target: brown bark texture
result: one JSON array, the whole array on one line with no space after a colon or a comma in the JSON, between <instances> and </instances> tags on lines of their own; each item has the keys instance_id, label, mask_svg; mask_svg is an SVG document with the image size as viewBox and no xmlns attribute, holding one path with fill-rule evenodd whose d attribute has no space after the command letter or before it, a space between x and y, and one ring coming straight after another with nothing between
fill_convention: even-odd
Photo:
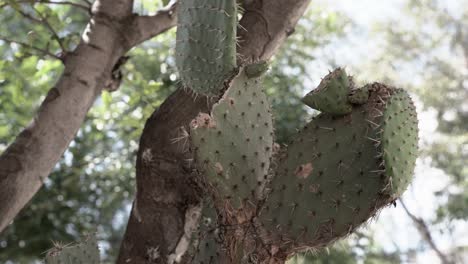
<instances>
[{"instance_id":1,"label":"brown bark texture","mask_svg":"<svg viewBox=\"0 0 468 264\"><path fill-rule=\"evenodd\" d=\"M187 224L192 221L195 216L190 214L191 210L199 205L204 190L200 190L194 176L193 169L189 161L193 158L186 150L186 133L190 121L196 117L199 112L209 112L213 103L204 98L195 98L183 89L179 89L168 98L153 114L147 121L141 139L136 163L137 177L137 192L117 263L187 263L188 261L182 257L187 236ZM244 1L245 12L240 22L241 26L238 33L240 41L239 56L240 63L249 63L270 59L287 37L292 33L297 22L304 12L310 1L306 0L259 0L257 1Z\"/></svg>"}]
</instances>

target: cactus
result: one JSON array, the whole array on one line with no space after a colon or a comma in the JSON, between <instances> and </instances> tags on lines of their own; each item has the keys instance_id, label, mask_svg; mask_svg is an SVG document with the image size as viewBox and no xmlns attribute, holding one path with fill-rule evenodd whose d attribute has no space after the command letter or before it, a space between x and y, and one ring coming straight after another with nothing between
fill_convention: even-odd
<instances>
[{"instance_id":1,"label":"cactus","mask_svg":"<svg viewBox=\"0 0 468 264\"><path fill-rule=\"evenodd\" d=\"M321 113L311 121L295 136L288 147L277 152L274 142L274 132L268 99L262 88L262 77L269 65L265 62L236 67L236 41L237 5L235 0L185 0L179 2L176 53L176 62L183 88L192 92L193 96L204 96L217 101L208 113L200 113L189 124L190 149L194 158L194 168L202 185L207 190L199 229L192 234L192 241L187 254L191 263L283 263L297 252L324 247L347 235L376 215L381 208L392 203L404 192L411 180L417 154L417 119L414 105L406 91L375 83L356 88L351 77L342 69L337 69L325 77L317 88L303 97L303 102ZM90 240L70 247L51 250L45 258L48 263L98 263L99 256L94 237Z\"/></svg>"},{"instance_id":2,"label":"cactus","mask_svg":"<svg viewBox=\"0 0 468 264\"><path fill-rule=\"evenodd\" d=\"M348 101L352 104L363 104L367 102L369 97L369 91L370 85L366 85L358 89L352 89L349 94L348 97Z\"/></svg>"},{"instance_id":3,"label":"cactus","mask_svg":"<svg viewBox=\"0 0 468 264\"><path fill-rule=\"evenodd\" d=\"M179 2L178 13L178 24L176 42L176 63L183 86L192 90L193 92L205 95L218 95L221 91L223 87L223 83L232 73L236 67L236 45L237 11L237 4L235 0L185 0Z\"/></svg>"},{"instance_id":4,"label":"cactus","mask_svg":"<svg viewBox=\"0 0 468 264\"><path fill-rule=\"evenodd\" d=\"M210 28L235 28L235 19L221 19L219 14L207 19L212 10L204 10L206 6L219 6L222 1L214 0L192 0L182 2L177 46L178 66L184 88L191 89L195 95L218 96L218 101L212 108L210 113L200 113L190 124L190 141L197 170L208 191L208 197L214 201L212 211L216 210L217 230L217 237L205 230L194 235L194 243L206 247L190 253L196 263L248 263L260 260L266 263L281 263L299 251L324 247L354 231L357 227L366 222L385 206L392 203L404 192L411 180L417 153L417 121L415 109L408 94L403 90L375 83L356 88L352 79L343 69L337 69L325 77L317 88L303 98L303 102L321 113L296 135L289 146L274 155L273 130L268 101L262 89L262 76L269 66L265 62L237 67L229 59L235 58L235 38L223 42L225 38L218 39L215 32L202 32L201 24L210 23ZM215 41L211 44L223 47L223 56L211 52L206 41ZM235 1L225 1L223 8L229 7L229 15L235 17ZM200 45L202 33L211 35ZM217 56L216 63L199 63L213 60Z\"/></svg>"},{"instance_id":5,"label":"cactus","mask_svg":"<svg viewBox=\"0 0 468 264\"><path fill-rule=\"evenodd\" d=\"M191 137L195 153L195 159L201 171L205 174L206 178L217 190L216 196L223 200L230 200L232 205L237 208L241 207L249 201L254 202L262 192L257 186L264 186L272 154L273 136L273 129L269 103L261 85L261 78L249 78L244 70L239 75L235 77L223 97L213 108L211 114L201 113L191 123Z\"/></svg>"},{"instance_id":6,"label":"cactus","mask_svg":"<svg viewBox=\"0 0 468 264\"><path fill-rule=\"evenodd\" d=\"M213 207L211 199L207 198L203 204L199 226L193 235L191 247L189 250L189 254L190 258L189 263L220 263L220 259L224 257L221 240L220 237L223 230L219 226L217 211Z\"/></svg>"},{"instance_id":7,"label":"cactus","mask_svg":"<svg viewBox=\"0 0 468 264\"><path fill-rule=\"evenodd\" d=\"M345 69L337 69L325 77L317 88L306 95L302 101L309 106L320 111L336 115L341 115L350 113L352 109L352 106L348 99L348 95L350 91L350 85L352 82L346 74Z\"/></svg>"},{"instance_id":8,"label":"cactus","mask_svg":"<svg viewBox=\"0 0 468 264\"><path fill-rule=\"evenodd\" d=\"M47 252L45 260L45 264L96 264L100 263L100 259L99 250L97 244L97 240L94 234L85 236L84 240L78 243L73 244L69 245L63 246L57 243L55 245L52 249Z\"/></svg>"},{"instance_id":9,"label":"cactus","mask_svg":"<svg viewBox=\"0 0 468 264\"><path fill-rule=\"evenodd\" d=\"M350 114L336 117L336 113L322 113L306 125L303 130L296 135L279 163L275 178L270 183L271 190L262 212L261 217L266 229L270 231L271 237L266 238L281 247L283 243L297 248L318 247L324 246L339 238L345 236L377 213L379 209L395 200L408 187L414 168L417 145L417 121L414 106L404 90L391 88L376 83L367 86L370 96L367 103L353 108ZM343 78L333 72L329 78ZM327 83L331 80L325 77Z\"/></svg>"}]
</instances>

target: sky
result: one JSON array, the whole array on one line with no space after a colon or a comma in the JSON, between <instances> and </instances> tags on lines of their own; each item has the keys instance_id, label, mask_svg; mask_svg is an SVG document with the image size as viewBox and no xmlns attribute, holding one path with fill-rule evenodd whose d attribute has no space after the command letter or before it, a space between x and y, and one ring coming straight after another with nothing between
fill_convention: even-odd
<instances>
[{"instance_id":1,"label":"sky","mask_svg":"<svg viewBox=\"0 0 468 264\"><path fill-rule=\"evenodd\" d=\"M312 3L326 8L326 10L337 11L346 15L355 23L352 27L352 36L344 42L333 43L325 55L332 56L334 61L341 66L358 65L369 58L370 54L376 53L382 40L377 37L374 30L377 23L384 23L392 19L403 19L401 10L405 1L401 0L384 1L362 0L357 1L341 0L317 0ZM422 243L418 232L414 227L411 221L400 204L395 208L391 207L383 210L377 221L369 226L375 233L375 239L389 251L395 251L395 244L403 251L422 248L422 252L413 259L408 259L406 263L436 264L440 262L434 252L428 249L427 245ZM412 213L427 220L435 219L435 210L440 201L433 194L448 182L448 178L442 171L430 166L429 161L418 159L415 171L415 179L407 192L403 195L403 199ZM468 246L468 225L464 222L459 222L453 240L448 236L432 230L432 234L439 248L444 251L457 245L463 245ZM420 103L416 102L420 123L420 136L423 141L431 141L437 126L434 112L423 112ZM449 0L444 3L449 11L457 16L463 7L460 0ZM323 65L315 65L316 72L312 73L317 84L320 80L319 76L326 74L328 69Z\"/></svg>"}]
</instances>

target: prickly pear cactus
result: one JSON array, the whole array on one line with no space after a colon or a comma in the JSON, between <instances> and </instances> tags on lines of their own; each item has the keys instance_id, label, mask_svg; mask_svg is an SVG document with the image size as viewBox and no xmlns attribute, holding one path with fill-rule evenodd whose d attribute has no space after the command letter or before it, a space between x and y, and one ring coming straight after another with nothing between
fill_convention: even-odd
<instances>
[{"instance_id":1,"label":"prickly pear cactus","mask_svg":"<svg viewBox=\"0 0 468 264\"><path fill-rule=\"evenodd\" d=\"M192 236L192 242L189 254L190 258L189 263L199 264L220 263L221 259L225 257L225 255L223 251L221 238L223 230L220 228L217 211L214 209L214 205L212 204L211 199L207 198L203 205L199 226Z\"/></svg>"},{"instance_id":2,"label":"prickly pear cactus","mask_svg":"<svg viewBox=\"0 0 468 264\"><path fill-rule=\"evenodd\" d=\"M100 263L100 259L99 250L97 244L97 240L94 234L85 237L83 241L75 244L62 246L56 244L55 247L48 251L46 255L45 262L47 264L96 264Z\"/></svg>"},{"instance_id":3,"label":"prickly pear cactus","mask_svg":"<svg viewBox=\"0 0 468 264\"><path fill-rule=\"evenodd\" d=\"M180 2L176 54L176 60L184 89L190 89L195 95L213 97L218 100L209 113L200 113L189 125L190 149L193 153L195 169L207 191L206 195L214 204L204 209L205 220L210 219L209 225L203 221L193 236L193 244L189 254L194 263L282 263L300 250L321 248L347 235L401 195L410 182L417 153L417 119L413 104L405 91L376 83L357 88L343 69L337 69L324 78L319 87L305 96L303 102L321 113L297 134L288 147L276 153L273 148L273 128L268 101L261 85L262 75L267 69L266 62L236 68L235 59L236 0L186 0Z\"/></svg>"},{"instance_id":4,"label":"prickly pear cactus","mask_svg":"<svg viewBox=\"0 0 468 264\"><path fill-rule=\"evenodd\" d=\"M349 93L348 97L348 101L352 104L363 104L367 102L369 97L369 89L371 85L366 85L358 89L352 89Z\"/></svg>"},{"instance_id":5,"label":"prickly pear cactus","mask_svg":"<svg viewBox=\"0 0 468 264\"><path fill-rule=\"evenodd\" d=\"M218 95L223 86L223 83L236 67L236 39L237 17L237 4L235 0L184 0L179 2L178 11L178 22L176 46L176 64L184 87L189 88L194 92L205 95Z\"/></svg>"},{"instance_id":6,"label":"prickly pear cactus","mask_svg":"<svg viewBox=\"0 0 468 264\"><path fill-rule=\"evenodd\" d=\"M213 108L211 113L201 113L191 122L191 138L196 162L210 184L215 187L216 196L223 200L229 200L231 205L236 208L243 207L249 200L252 205L261 193L261 188L265 183L272 153L273 139L273 129L269 103L261 85L261 78L249 78L244 71L234 78L229 88L224 95Z\"/></svg>"},{"instance_id":7,"label":"prickly pear cactus","mask_svg":"<svg viewBox=\"0 0 468 264\"><path fill-rule=\"evenodd\" d=\"M406 91L375 83L366 87L369 93L369 98L365 104L354 106L349 114L337 116L335 111L322 113L312 120L295 136L283 158L279 162L275 177L270 186L271 190L262 212L261 217L267 231L267 243L280 247L287 244L289 249L325 246L333 241L350 233L358 226L376 214L379 209L389 204L402 194L410 182L412 176L417 155L417 120L414 106ZM346 79L334 72L324 80L333 84L333 78Z\"/></svg>"},{"instance_id":8,"label":"prickly pear cactus","mask_svg":"<svg viewBox=\"0 0 468 264\"><path fill-rule=\"evenodd\" d=\"M336 115L347 114L351 112L352 108L351 102L349 102L348 97L352 82L344 70L339 68L328 75L323 79L319 86L304 97L302 101L307 105L317 110Z\"/></svg>"}]
</instances>

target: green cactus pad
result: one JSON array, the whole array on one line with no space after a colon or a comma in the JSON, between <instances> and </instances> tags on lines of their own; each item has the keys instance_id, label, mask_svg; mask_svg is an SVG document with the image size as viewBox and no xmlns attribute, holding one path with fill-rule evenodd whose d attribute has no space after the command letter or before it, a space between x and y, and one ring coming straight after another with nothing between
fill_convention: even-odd
<instances>
[{"instance_id":1,"label":"green cactus pad","mask_svg":"<svg viewBox=\"0 0 468 264\"><path fill-rule=\"evenodd\" d=\"M265 240L280 247L296 248L318 247L326 245L341 237L345 236L377 213L379 209L392 202L406 189L413 174L417 149L417 120L415 110L410 98L403 90L390 88L374 82L369 88L370 96L366 104L355 107L349 115L335 116L324 112L313 120L297 135L289 146L286 154L279 162L277 173L271 184L271 190L260 217L264 224L267 235Z\"/></svg>"},{"instance_id":2,"label":"green cactus pad","mask_svg":"<svg viewBox=\"0 0 468 264\"><path fill-rule=\"evenodd\" d=\"M269 166L272 153L273 137L272 120L269 103L261 85L261 80L257 78L250 78L242 71L232 82L230 87L219 102L213 108L211 114L201 113L191 123L191 139L195 154L195 158L199 169L204 173L209 184L215 187L217 197L230 200L233 206L239 208L244 202L256 200L265 181Z\"/></svg>"},{"instance_id":3,"label":"green cactus pad","mask_svg":"<svg viewBox=\"0 0 468 264\"><path fill-rule=\"evenodd\" d=\"M89 235L81 242L76 244L61 246L56 245L55 247L48 251L45 259L45 263L50 264L96 264L100 263L100 259L99 250L97 244L97 238L93 235Z\"/></svg>"},{"instance_id":4,"label":"green cactus pad","mask_svg":"<svg viewBox=\"0 0 468 264\"><path fill-rule=\"evenodd\" d=\"M382 124L383 133L382 138L383 157L385 164L386 173L391 179L390 186L395 193L399 196L405 191L412 178L412 174L418 153L418 122L414 105L406 91L400 89L393 94L388 101L384 113L384 118Z\"/></svg>"},{"instance_id":5,"label":"green cactus pad","mask_svg":"<svg viewBox=\"0 0 468 264\"><path fill-rule=\"evenodd\" d=\"M205 201L202 211L199 226L192 236L191 248L189 250L190 259L189 263L201 264L220 263L220 259L224 256L222 248L222 242L220 236L220 232L221 232L218 221L218 216L212 202Z\"/></svg>"},{"instance_id":6,"label":"green cactus pad","mask_svg":"<svg viewBox=\"0 0 468 264\"><path fill-rule=\"evenodd\" d=\"M259 63L248 65L246 66L244 70L246 74L249 78L256 78L261 76L268 71L269 67L269 64L266 62L259 62Z\"/></svg>"},{"instance_id":7,"label":"green cactus pad","mask_svg":"<svg viewBox=\"0 0 468 264\"><path fill-rule=\"evenodd\" d=\"M237 17L237 5L235 0L185 0L179 2L178 11L178 24L176 42L176 64L184 87L192 89L194 92L206 95L216 95L222 90L224 81L233 71L236 67L236 39Z\"/></svg>"},{"instance_id":8,"label":"green cactus pad","mask_svg":"<svg viewBox=\"0 0 468 264\"><path fill-rule=\"evenodd\" d=\"M326 76L321 82L318 87L306 95L302 100L307 105L324 113L328 113L334 115L342 115L350 113L352 109L352 105L348 100L348 95L351 89L352 83L351 77L348 77L344 69L338 68Z\"/></svg>"},{"instance_id":9,"label":"green cactus pad","mask_svg":"<svg viewBox=\"0 0 468 264\"><path fill-rule=\"evenodd\" d=\"M348 97L348 101L353 104L362 104L366 103L369 97L369 89L368 85L367 85L357 89L352 89Z\"/></svg>"}]
</instances>

